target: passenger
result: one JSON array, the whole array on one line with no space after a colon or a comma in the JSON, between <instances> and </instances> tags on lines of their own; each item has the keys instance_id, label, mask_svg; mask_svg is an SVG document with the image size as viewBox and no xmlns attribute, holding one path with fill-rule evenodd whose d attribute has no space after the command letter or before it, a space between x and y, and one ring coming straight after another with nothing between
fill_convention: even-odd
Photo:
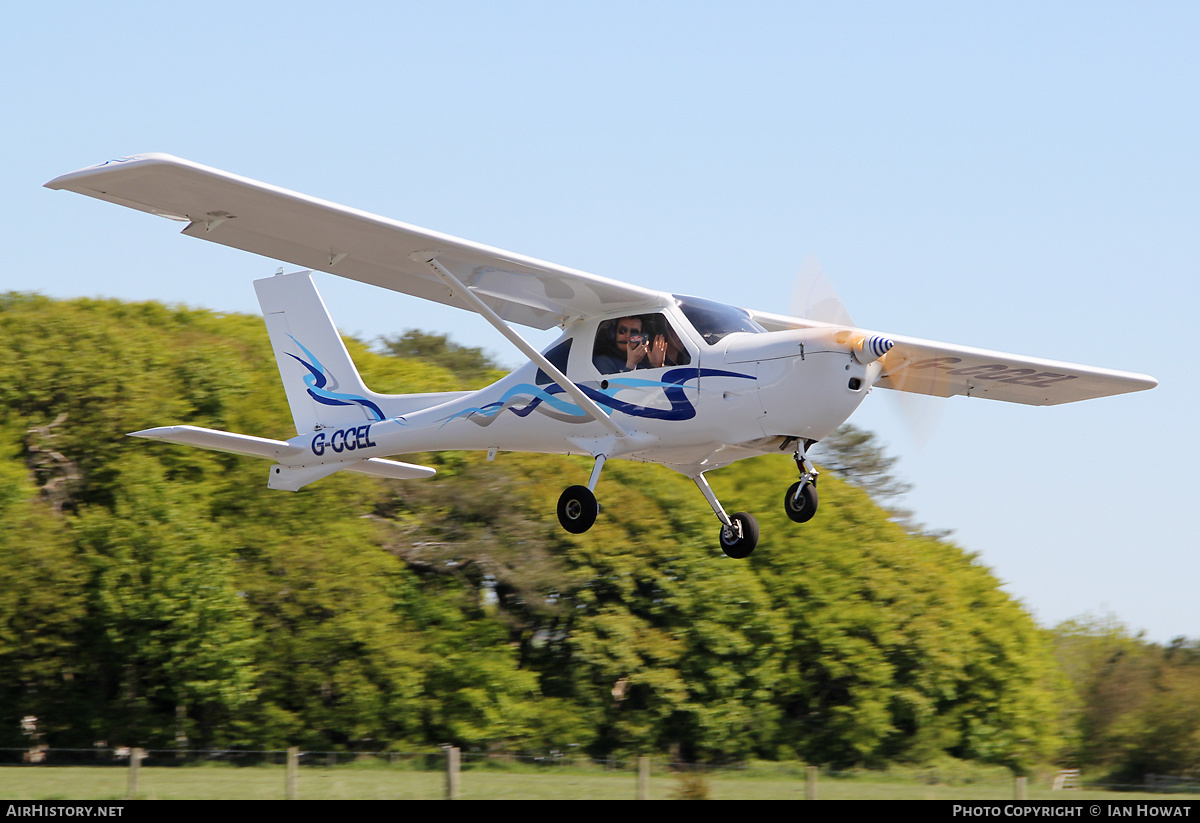
<instances>
[{"instance_id":1,"label":"passenger","mask_svg":"<svg viewBox=\"0 0 1200 823\"><path fill-rule=\"evenodd\" d=\"M630 371L649 366L642 364L650 351L650 342L643 330L643 322L641 317L621 317L615 325L613 339L615 351L595 355L592 362L602 374L609 374Z\"/></svg>"},{"instance_id":2,"label":"passenger","mask_svg":"<svg viewBox=\"0 0 1200 823\"><path fill-rule=\"evenodd\" d=\"M669 323L662 322L662 329L654 329L654 342L647 355L647 360L650 368L670 367L684 365L690 362L690 358L674 330Z\"/></svg>"}]
</instances>

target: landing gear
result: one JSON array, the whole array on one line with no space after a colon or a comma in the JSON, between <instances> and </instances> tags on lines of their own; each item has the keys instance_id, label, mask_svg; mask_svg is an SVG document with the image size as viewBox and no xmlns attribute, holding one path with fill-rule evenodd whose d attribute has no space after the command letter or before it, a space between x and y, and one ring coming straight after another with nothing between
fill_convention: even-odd
<instances>
[{"instance_id":1,"label":"landing gear","mask_svg":"<svg viewBox=\"0 0 1200 823\"><path fill-rule=\"evenodd\" d=\"M594 466L587 486L574 485L567 488L560 497L557 508L558 519L565 530L574 534L582 534L592 527L600 510L600 506L594 494L594 490L606 458L604 454L596 455Z\"/></svg>"},{"instance_id":2,"label":"landing gear","mask_svg":"<svg viewBox=\"0 0 1200 823\"><path fill-rule=\"evenodd\" d=\"M735 559L743 559L751 554L757 545L759 537L759 530L757 522L750 514L743 512L736 513L731 517L723 510L702 472L692 478L712 508L722 525L720 536L720 545L726 555Z\"/></svg>"},{"instance_id":3,"label":"landing gear","mask_svg":"<svg viewBox=\"0 0 1200 823\"><path fill-rule=\"evenodd\" d=\"M744 512L734 513L730 520L730 524L722 526L720 537L721 548L728 557L735 559L743 559L749 556L756 547L759 537L759 528L757 522L750 514Z\"/></svg>"},{"instance_id":4,"label":"landing gear","mask_svg":"<svg viewBox=\"0 0 1200 823\"><path fill-rule=\"evenodd\" d=\"M804 445L799 445L793 456L801 476L799 481L793 484L786 492L784 502L785 512L792 521L800 523L808 522L816 513L818 506L818 495L815 485L819 473L807 458L806 449L811 443L806 441Z\"/></svg>"},{"instance_id":5,"label":"landing gear","mask_svg":"<svg viewBox=\"0 0 1200 823\"><path fill-rule=\"evenodd\" d=\"M786 491L784 502L785 512L792 521L799 523L809 522L816 513L818 505L818 494L815 485L811 482L797 481Z\"/></svg>"},{"instance_id":6,"label":"landing gear","mask_svg":"<svg viewBox=\"0 0 1200 823\"><path fill-rule=\"evenodd\" d=\"M560 523L565 530L574 534L580 534L586 532L595 523L599 510L599 505L593 493L585 486L575 485L567 488L560 497L557 508L557 512Z\"/></svg>"}]
</instances>

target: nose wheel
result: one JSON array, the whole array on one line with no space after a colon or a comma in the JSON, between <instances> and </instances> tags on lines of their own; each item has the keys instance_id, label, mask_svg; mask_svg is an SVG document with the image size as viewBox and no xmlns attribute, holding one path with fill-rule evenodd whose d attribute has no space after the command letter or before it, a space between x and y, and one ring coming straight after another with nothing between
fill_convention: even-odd
<instances>
[{"instance_id":1,"label":"nose wheel","mask_svg":"<svg viewBox=\"0 0 1200 823\"><path fill-rule=\"evenodd\" d=\"M793 456L800 474L800 480L790 486L785 495L784 502L785 513L793 522L804 523L812 519L818 509L818 495L815 484L819 473L805 455L811 441L806 441L800 445Z\"/></svg>"},{"instance_id":2,"label":"nose wheel","mask_svg":"<svg viewBox=\"0 0 1200 823\"><path fill-rule=\"evenodd\" d=\"M785 512L792 521L799 523L809 522L816 513L818 506L818 495L816 487L811 481L807 482L802 480L795 483L787 490L784 500Z\"/></svg>"}]
</instances>

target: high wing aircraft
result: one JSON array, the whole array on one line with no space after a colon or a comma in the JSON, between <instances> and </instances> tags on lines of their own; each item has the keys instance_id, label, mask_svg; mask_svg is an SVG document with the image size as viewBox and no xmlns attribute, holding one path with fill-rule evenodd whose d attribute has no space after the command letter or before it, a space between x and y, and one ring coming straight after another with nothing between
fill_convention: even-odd
<instances>
[{"instance_id":1,"label":"high wing aircraft","mask_svg":"<svg viewBox=\"0 0 1200 823\"><path fill-rule=\"evenodd\" d=\"M775 452L792 453L800 476L785 492L783 505L791 520L805 523L817 510L817 471L806 455L810 447L844 423L874 387L945 397L963 395L1033 405L1050 405L1153 388L1158 381L1148 376L964 347L742 308L639 287L390 220L159 153L120 158L59 177L46 184L186 223L182 233L307 268L254 282L298 434L284 441L179 424L133 432L134 436L271 459L268 487L293 491L340 470L401 479L429 478L435 470L390 459L394 455L443 450L521 451L588 455L595 460L587 484L567 487L558 503L558 520L568 532L581 533L592 527L600 508L594 492L606 461L614 458L663 464L693 479L721 523L720 546L729 557L746 558L758 544L758 524L749 513L726 514L704 474L744 458ZM530 361L491 386L475 391L404 395L381 395L365 387L310 277L313 269L477 312L515 344ZM542 353L530 346L509 324L562 329L561 337Z\"/></svg>"}]
</instances>

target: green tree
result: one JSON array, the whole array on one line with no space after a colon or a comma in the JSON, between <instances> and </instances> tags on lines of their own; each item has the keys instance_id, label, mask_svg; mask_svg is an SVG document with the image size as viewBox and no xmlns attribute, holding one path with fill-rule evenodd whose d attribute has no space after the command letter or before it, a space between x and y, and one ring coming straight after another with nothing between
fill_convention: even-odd
<instances>
[{"instance_id":1,"label":"green tree","mask_svg":"<svg viewBox=\"0 0 1200 823\"><path fill-rule=\"evenodd\" d=\"M846 423L820 441L813 451L823 468L830 470L846 481L862 489L877 500L901 496L911 490L911 484L898 479L893 472L897 458L886 455L875 434Z\"/></svg>"},{"instance_id":2,"label":"green tree","mask_svg":"<svg viewBox=\"0 0 1200 823\"><path fill-rule=\"evenodd\" d=\"M1044 636L985 568L953 544L900 528L868 496L896 494L891 462L868 435L835 455L821 481L822 515L801 527L786 519L778 500L793 466L783 457L741 462L710 476L728 510L752 510L763 524L763 541L751 559L731 561L716 548L717 523L691 481L664 468L611 461L596 492L606 507L593 530L578 536L563 533L553 513L561 489L586 479L591 464L578 458L507 454L490 464L480 456L451 453L416 458L439 468L436 479L401 483L339 473L292 495L264 489L267 464L247 458L127 439L128 430L184 422L281 438L295 432L261 320L164 306L6 295L0 304L0 495L7 531L0 540L0 670L7 739L18 739L17 715L45 715L58 743L116 742L368 748L454 743L476 749L531 752L578 747L599 755L663 752L709 761L791 756L843 765L959 755L1022 767L1053 753L1061 738L1064 701ZM380 356L353 339L346 342L369 385L383 392L450 391L491 379L487 358L435 336L412 335L394 356ZM1113 751L1139 752L1142 729L1157 729L1185 759L1190 726L1168 727L1169 708L1146 699L1134 726L1107 729ZM1157 685L1188 706L1190 647L1182 647Z\"/></svg>"},{"instance_id":3,"label":"green tree","mask_svg":"<svg viewBox=\"0 0 1200 823\"><path fill-rule=\"evenodd\" d=\"M192 489L166 482L161 470L149 456L130 454L121 467L114 508L88 507L74 520L77 540L94 568L90 596L91 673L107 703L104 727L95 731L108 740L161 746L186 741L202 746L227 742L227 725L254 699L256 674L253 662L259 639L253 630L252 615L236 585L234 563L220 530L207 518Z\"/></svg>"},{"instance_id":4,"label":"green tree","mask_svg":"<svg viewBox=\"0 0 1200 823\"><path fill-rule=\"evenodd\" d=\"M5 524L0 533L0 746L13 747L29 742L22 736L19 721L28 715L38 718L39 741L57 745L70 744L70 730L83 713L76 681L81 673L80 627L85 615L83 587L88 571L75 554L63 518L40 498L34 483L17 460L0 460L0 520Z\"/></svg>"},{"instance_id":5,"label":"green tree","mask_svg":"<svg viewBox=\"0 0 1200 823\"><path fill-rule=\"evenodd\" d=\"M444 335L409 328L398 337L382 337L380 343L388 354L403 359L430 362L457 376L464 387L485 383L496 378L502 369L491 357L480 348L463 346L455 343Z\"/></svg>"},{"instance_id":6,"label":"green tree","mask_svg":"<svg viewBox=\"0 0 1200 823\"><path fill-rule=\"evenodd\" d=\"M1133 634L1112 615L1101 618L1087 616L1062 623L1055 630L1056 653L1075 691L1075 758L1081 766L1102 770L1111 781L1142 783L1146 774L1200 776L1200 643L1179 638L1166 649Z\"/></svg>"}]
</instances>

